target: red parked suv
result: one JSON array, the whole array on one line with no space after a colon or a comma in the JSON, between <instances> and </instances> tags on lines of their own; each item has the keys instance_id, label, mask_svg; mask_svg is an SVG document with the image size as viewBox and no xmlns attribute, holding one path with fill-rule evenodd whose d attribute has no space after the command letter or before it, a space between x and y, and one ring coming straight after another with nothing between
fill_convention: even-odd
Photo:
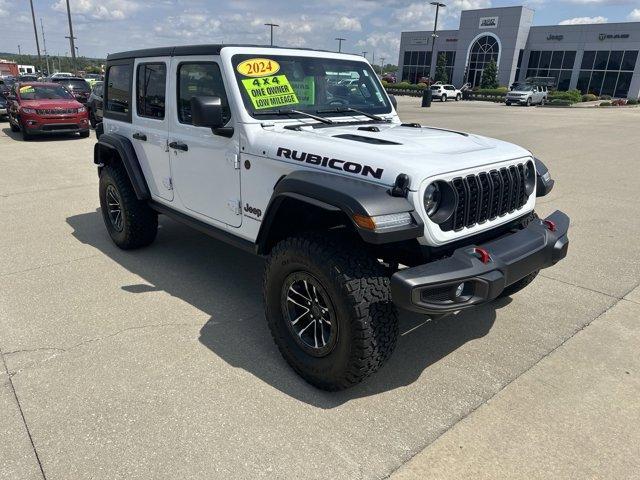
<instances>
[{"instance_id":1,"label":"red parked suv","mask_svg":"<svg viewBox=\"0 0 640 480\"><path fill-rule=\"evenodd\" d=\"M8 112L10 127L13 132L21 131L24 140L30 140L34 135L61 133L79 133L81 137L89 137L89 121L86 107L79 103L67 89L56 83L30 83L16 83L13 87L9 96Z\"/></svg>"}]
</instances>

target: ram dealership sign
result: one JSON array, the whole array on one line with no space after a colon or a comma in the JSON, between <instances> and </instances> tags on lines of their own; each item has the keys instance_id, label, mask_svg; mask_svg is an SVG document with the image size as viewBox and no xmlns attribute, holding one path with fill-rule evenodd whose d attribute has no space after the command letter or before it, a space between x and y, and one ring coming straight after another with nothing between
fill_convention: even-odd
<instances>
[{"instance_id":1,"label":"ram dealership sign","mask_svg":"<svg viewBox=\"0 0 640 480\"><path fill-rule=\"evenodd\" d=\"M481 29L492 28L497 28L498 26L499 17L495 16L497 17L481 17L479 21L479 28Z\"/></svg>"},{"instance_id":2,"label":"ram dealership sign","mask_svg":"<svg viewBox=\"0 0 640 480\"><path fill-rule=\"evenodd\" d=\"M614 39L626 39L630 38L630 34L605 34L601 33L599 36L599 40L602 41Z\"/></svg>"}]
</instances>

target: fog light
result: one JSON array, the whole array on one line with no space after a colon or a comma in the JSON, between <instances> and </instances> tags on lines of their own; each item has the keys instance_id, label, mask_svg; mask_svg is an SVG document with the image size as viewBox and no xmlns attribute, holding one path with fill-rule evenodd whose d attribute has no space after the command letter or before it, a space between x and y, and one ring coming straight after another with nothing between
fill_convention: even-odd
<instances>
[{"instance_id":1,"label":"fog light","mask_svg":"<svg viewBox=\"0 0 640 480\"><path fill-rule=\"evenodd\" d=\"M455 294L455 298L460 298L462 295L465 288L465 283L461 283L456 289Z\"/></svg>"}]
</instances>

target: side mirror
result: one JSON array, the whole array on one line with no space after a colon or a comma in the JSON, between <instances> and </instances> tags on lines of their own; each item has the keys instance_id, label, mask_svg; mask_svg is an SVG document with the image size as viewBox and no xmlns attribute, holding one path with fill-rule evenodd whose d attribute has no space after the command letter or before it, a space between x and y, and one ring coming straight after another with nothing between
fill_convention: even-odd
<instances>
[{"instance_id":1,"label":"side mirror","mask_svg":"<svg viewBox=\"0 0 640 480\"><path fill-rule=\"evenodd\" d=\"M214 134L230 138L234 131L233 127L224 127L225 123L223 119L223 109L220 97L214 96L191 97L191 106L192 124L195 126L211 128Z\"/></svg>"},{"instance_id":2,"label":"side mirror","mask_svg":"<svg viewBox=\"0 0 640 480\"><path fill-rule=\"evenodd\" d=\"M389 100L390 98L391 103L395 110L397 110L397 106L398 106L397 100L394 95L389 95Z\"/></svg>"}]
</instances>

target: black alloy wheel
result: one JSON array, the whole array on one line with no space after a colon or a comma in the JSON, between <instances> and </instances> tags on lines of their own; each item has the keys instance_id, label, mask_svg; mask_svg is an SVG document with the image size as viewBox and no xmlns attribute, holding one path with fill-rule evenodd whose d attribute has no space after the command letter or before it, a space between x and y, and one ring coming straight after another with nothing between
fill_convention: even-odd
<instances>
[{"instance_id":1,"label":"black alloy wheel","mask_svg":"<svg viewBox=\"0 0 640 480\"><path fill-rule=\"evenodd\" d=\"M338 325L335 309L326 290L317 278L305 271L299 271L291 274L287 277L282 287L281 302L282 313L288 328L296 343L307 353L315 357L323 357L329 354L334 348L338 338Z\"/></svg>"},{"instance_id":2,"label":"black alloy wheel","mask_svg":"<svg viewBox=\"0 0 640 480\"><path fill-rule=\"evenodd\" d=\"M108 185L106 189L106 195L108 216L111 222L111 226L118 232L122 232L124 227L123 219L122 204L119 193L113 185Z\"/></svg>"}]
</instances>

